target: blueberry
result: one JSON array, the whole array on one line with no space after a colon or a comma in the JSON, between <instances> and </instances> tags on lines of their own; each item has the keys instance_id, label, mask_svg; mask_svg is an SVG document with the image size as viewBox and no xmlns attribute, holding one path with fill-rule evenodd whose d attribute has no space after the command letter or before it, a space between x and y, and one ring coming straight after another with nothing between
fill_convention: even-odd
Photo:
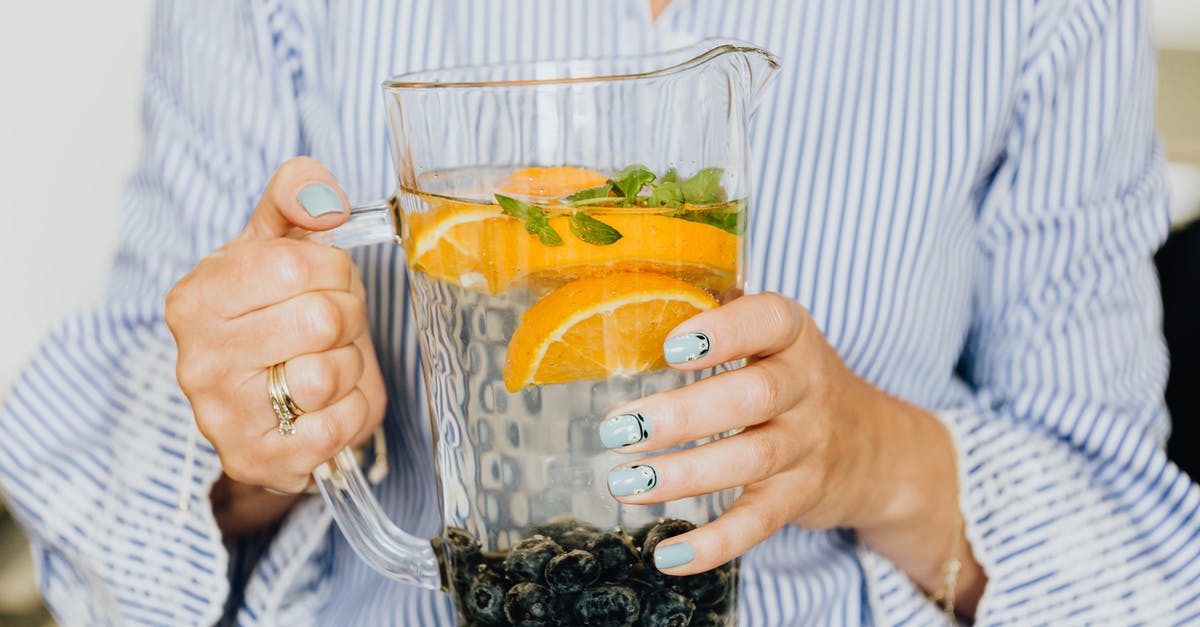
<instances>
[{"instance_id":1,"label":"blueberry","mask_svg":"<svg viewBox=\"0 0 1200 627\"><path fill-rule=\"evenodd\" d=\"M505 619L504 606L507 585L503 578L484 566L480 571L471 578L463 603L468 615L478 621L489 625L502 624Z\"/></svg>"},{"instance_id":2,"label":"blueberry","mask_svg":"<svg viewBox=\"0 0 1200 627\"><path fill-rule=\"evenodd\" d=\"M600 570L596 559L591 553L581 550L572 550L556 556L549 561L545 569L545 579L550 589L556 593L563 594L577 592L596 581Z\"/></svg>"},{"instance_id":3,"label":"blueberry","mask_svg":"<svg viewBox=\"0 0 1200 627\"><path fill-rule=\"evenodd\" d=\"M551 605L553 614L557 625L569 626L573 627L580 624L576 614L576 606L578 602L579 594L567 594L555 593L553 597Z\"/></svg>"},{"instance_id":4,"label":"blueberry","mask_svg":"<svg viewBox=\"0 0 1200 627\"><path fill-rule=\"evenodd\" d=\"M597 528L567 515L555 518L535 526L531 530L531 535L543 535L552 539L568 550L575 548L583 548L583 546L568 546L573 538L589 537L600 532Z\"/></svg>"},{"instance_id":5,"label":"blueberry","mask_svg":"<svg viewBox=\"0 0 1200 627\"><path fill-rule=\"evenodd\" d=\"M616 584L605 584L584 590L579 596L576 607L577 617L583 624L595 627L630 627L638 620L640 604L637 594L629 587Z\"/></svg>"},{"instance_id":6,"label":"blueberry","mask_svg":"<svg viewBox=\"0 0 1200 627\"><path fill-rule=\"evenodd\" d=\"M551 627L554 623L552 603L552 593L544 586L530 582L521 582L511 587L506 593L503 606L504 615L512 625L523 627Z\"/></svg>"},{"instance_id":7,"label":"blueberry","mask_svg":"<svg viewBox=\"0 0 1200 627\"><path fill-rule=\"evenodd\" d=\"M661 522L660 519L646 524L633 531L632 538L634 545L640 547L642 546L649 532Z\"/></svg>"},{"instance_id":8,"label":"blueberry","mask_svg":"<svg viewBox=\"0 0 1200 627\"><path fill-rule=\"evenodd\" d=\"M643 627L688 627L695 609L695 603L687 597L677 592L667 589L660 589L650 592L642 601L641 620Z\"/></svg>"},{"instance_id":9,"label":"blueberry","mask_svg":"<svg viewBox=\"0 0 1200 627\"><path fill-rule=\"evenodd\" d=\"M726 598L730 588L730 577L727 565L716 569L688 576L670 578L670 585L672 589L685 595L692 599L698 607L705 608L713 607Z\"/></svg>"},{"instance_id":10,"label":"blueberry","mask_svg":"<svg viewBox=\"0 0 1200 627\"><path fill-rule=\"evenodd\" d=\"M581 549L585 549L589 543L600 535L600 532L593 529L582 527L578 527L564 531L555 540L566 550Z\"/></svg>"},{"instance_id":11,"label":"blueberry","mask_svg":"<svg viewBox=\"0 0 1200 627\"><path fill-rule=\"evenodd\" d=\"M476 560L480 555L480 544L477 539L464 529L447 526L444 531L444 545L449 548L450 554L457 562L462 563Z\"/></svg>"},{"instance_id":12,"label":"blueberry","mask_svg":"<svg viewBox=\"0 0 1200 627\"><path fill-rule=\"evenodd\" d=\"M719 614L710 610L699 611L693 615L691 622L689 623L689 627L724 627L727 623L725 619Z\"/></svg>"},{"instance_id":13,"label":"blueberry","mask_svg":"<svg viewBox=\"0 0 1200 627\"><path fill-rule=\"evenodd\" d=\"M621 531L599 534L587 544L586 549L595 556L599 565L601 578L608 581L622 581L629 577L631 566L638 562L638 556L629 538Z\"/></svg>"},{"instance_id":14,"label":"blueberry","mask_svg":"<svg viewBox=\"0 0 1200 627\"><path fill-rule=\"evenodd\" d=\"M547 564L552 558L562 553L562 549L556 542L542 535L534 535L519 542L511 548L504 562L505 570L509 580L513 582L539 582L543 580L544 571Z\"/></svg>"},{"instance_id":15,"label":"blueberry","mask_svg":"<svg viewBox=\"0 0 1200 627\"><path fill-rule=\"evenodd\" d=\"M649 530L642 544L642 558L647 570L654 570L653 557L654 550L661 541L695 529L695 525L687 521L678 519L665 519Z\"/></svg>"}]
</instances>

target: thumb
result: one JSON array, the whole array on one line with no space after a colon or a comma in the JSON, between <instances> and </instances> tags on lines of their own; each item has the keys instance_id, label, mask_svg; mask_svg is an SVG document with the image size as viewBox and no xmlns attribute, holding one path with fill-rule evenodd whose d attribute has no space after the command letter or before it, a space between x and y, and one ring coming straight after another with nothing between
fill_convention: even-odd
<instances>
[{"instance_id":1,"label":"thumb","mask_svg":"<svg viewBox=\"0 0 1200 627\"><path fill-rule=\"evenodd\" d=\"M283 237L296 227L312 231L323 231L336 227L345 221L349 205L345 196L329 171L317 161L308 157L297 157L287 161L276 170L248 223L239 236L239 240L259 240Z\"/></svg>"}]
</instances>

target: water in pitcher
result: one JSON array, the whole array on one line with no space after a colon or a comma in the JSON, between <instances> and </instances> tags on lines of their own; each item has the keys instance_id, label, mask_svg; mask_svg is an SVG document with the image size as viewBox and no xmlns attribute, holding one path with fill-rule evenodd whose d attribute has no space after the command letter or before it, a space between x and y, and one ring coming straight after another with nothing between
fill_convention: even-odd
<instances>
[{"instance_id":1,"label":"water in pitcher","mask_svg":"<svg viewBox=\"0 0 1200 627\"><path fill-rule=\"evenodd\" d=\"M573 167L463 169L425 177L422 190L402 190L398 198L402 240L408 256L429 404L433 415L444 524L441 553L462 624L725 625L732 619L737 573L730 565L692 577L667 577L653 568L651 553L656 542L713 519L732 502L731 491L648 506L620 505L608 492L606 478L611 467L630 458L607 451L598 437L598 423L618 404L695 381L714 372L683 372L667 368L660 349L668 331L686 319L739 295L744 201L724 198L720 171L712 168L682 176L634 165L611 173Z\"/></svg>"}]
</instances>

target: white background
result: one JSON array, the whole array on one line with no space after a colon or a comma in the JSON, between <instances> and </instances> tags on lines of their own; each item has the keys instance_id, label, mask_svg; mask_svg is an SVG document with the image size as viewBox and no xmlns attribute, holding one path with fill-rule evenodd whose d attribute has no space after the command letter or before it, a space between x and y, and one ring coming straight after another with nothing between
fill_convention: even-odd
<instances>
[{"instance_id":1,"label":"white background","mask_svg":"<svg viewBox=\"0 0 1200 627\"><path fill-rule=\"evenodd\" d=\"M0 8L0 184L0 397L53 322L99 298L114 249L122 185L132 170L140 142L138 115L142 59L149 26L150 0L20 2L5 0ZM1200 0L1156 0L1156 27L1159 43L1167 47L1200 49ZM1179 191L1189 184L1192 194L1200 195L1200 174L1195 184L1187 183L1180 173Z\"/></svg>"}]
</instances>

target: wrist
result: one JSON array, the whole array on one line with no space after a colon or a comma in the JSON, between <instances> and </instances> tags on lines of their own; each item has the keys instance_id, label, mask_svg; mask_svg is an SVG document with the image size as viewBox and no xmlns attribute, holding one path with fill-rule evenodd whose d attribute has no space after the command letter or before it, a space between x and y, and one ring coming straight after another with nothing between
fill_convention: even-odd
<instances>
[{"instance_id":1,"label":"wrist","mask_svg":"<svg viewBox=\"0 0 1200 627\"><path fill-rule=\"evenodd\" d=\"M959 495L956 452L949 432L934 415L863 383L872 391L862 395L855 423L860 423L862 445L854 455L860 458L858 480L859 507L849 522L864 543L893 561L924 589L935 590L944 581L946 566L951 560L969 558L970 551L963 538L963 522L958 503Z\"/></svg>"}]
</instances>

